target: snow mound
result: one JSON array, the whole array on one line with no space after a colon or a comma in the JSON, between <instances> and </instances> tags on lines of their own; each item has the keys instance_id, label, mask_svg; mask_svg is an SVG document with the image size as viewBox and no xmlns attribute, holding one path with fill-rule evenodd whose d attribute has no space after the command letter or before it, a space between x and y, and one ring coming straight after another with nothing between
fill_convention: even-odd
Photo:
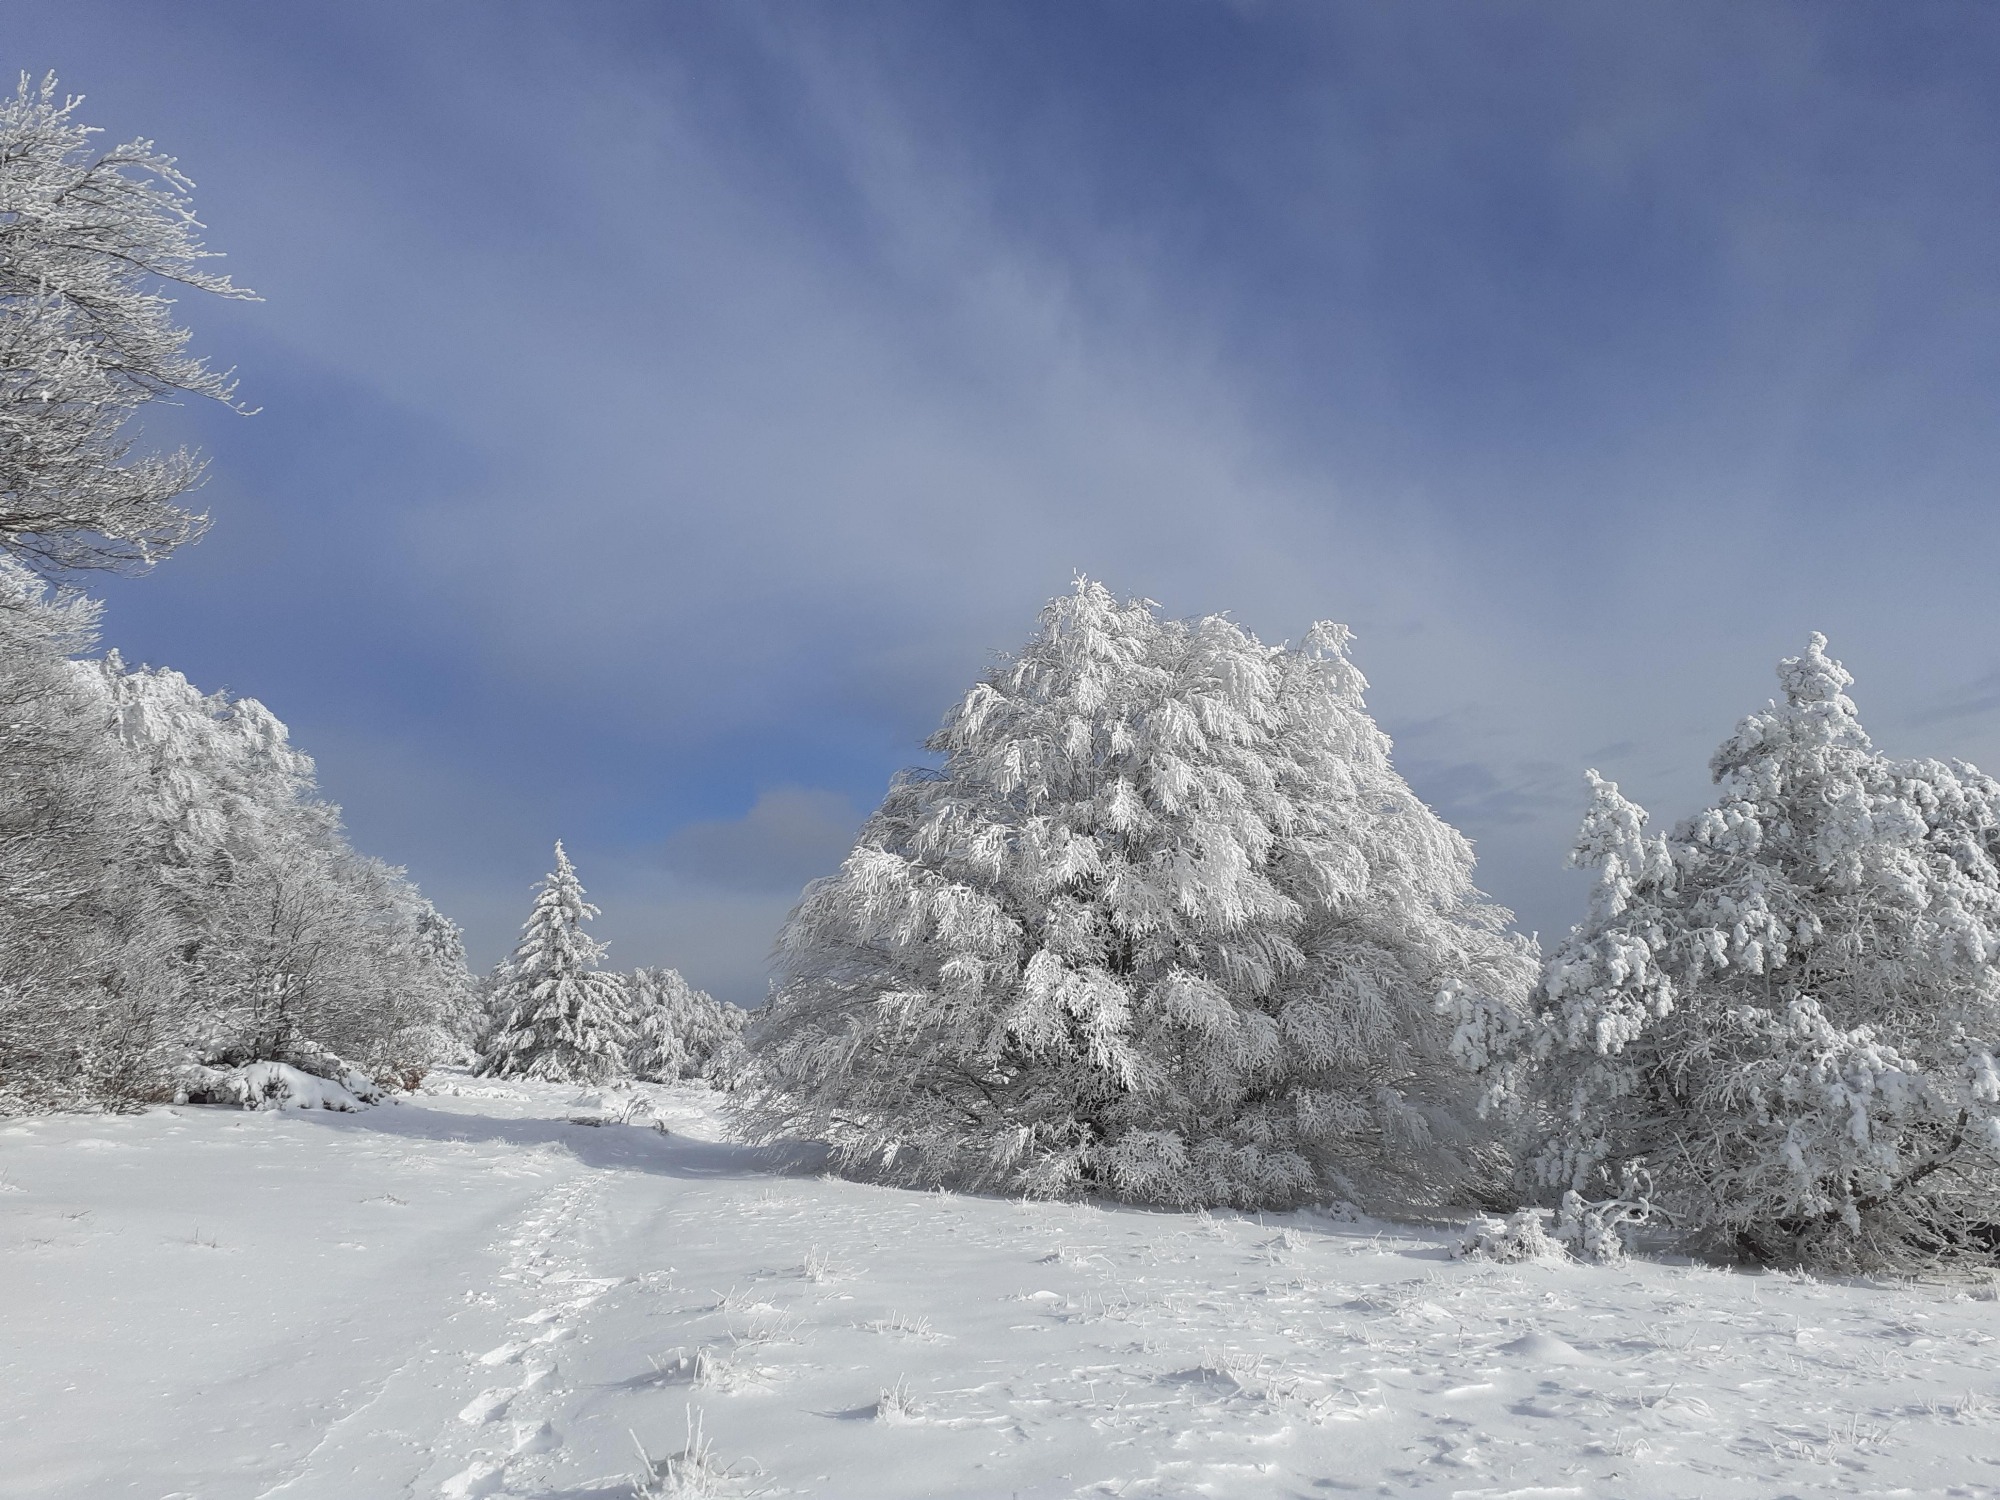
<instances>
[{"instance_id":1,"label":"snow mound","mask_svg":"<svg viewBox=\"0 0 2000 1500\"><path fill-rule=\"evenodd\" d=\"M1527 1363L1543 1365L1576 1365L1592 1363L1591 1357L1561 1338L1539 1331L1523 1335L1500 1346L1500 1352Z\"/></svg>"},{"instance_id":2,"label":"snow mound","mask_svg":"<svg viewBox=\"0 0 2000 1500\"><path fill-rule=\"evenodd\" d=\"M438 1493L446 1500L468 1500L496 1494L504 1488L506 1479L504 1463L488 1460L478 1460L444 1482Z\"/></svg>"}]
</instances>

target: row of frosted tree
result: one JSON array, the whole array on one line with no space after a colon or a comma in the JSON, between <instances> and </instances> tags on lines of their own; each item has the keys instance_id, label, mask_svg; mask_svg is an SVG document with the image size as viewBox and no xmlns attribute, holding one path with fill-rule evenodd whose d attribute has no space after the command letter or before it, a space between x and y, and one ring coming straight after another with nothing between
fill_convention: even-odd
<instances>
[{"instance_id":1,"label":"row of frosted tree","mask_svg":"<svg viewBox=\"0 0 2000 1500\"><path fill-rule=\"evenodd\" d=\"M92 659L99 608L76 584L92 571L143 571L199 535L207 521L181 503L204 475L198 455L133 452L129 420L159 397L233 401L233 381L188 353L171 294L249 295L207 268L185 177L146 141L101 149L52 81L23 82L0 106L0 1113L180 1099L356 1105L444 1060L479 1059L494 1072L569 1079L702 1077L729 1069L742 1014L693 990L673 970L643 969L628 977L588 972L602 950L581 936L582 891L561 851L518 952L481 986L467 972L460 934L398 870L354 851L284 725L257 700L202 692L173 670L128 667L114 652Z\"/></svg>"},{"instance_id":2,"label":"row of frosted tree","mask_svg":"<svg viewBox=\"0 0 2000 1500\"><path fill-rule=\"evenodd\" d=\"M665 970L602 974L581 886L561 851L515 952L483 987L467 977L457 933L399 872L355 853L282 725L255 701L199 692L176 673L90 658L96 609L73 585L88 569L150 567L204 525L178 502L202 475L198 457L132 453L127 419L161 395L231 400L230 380L189 356L163 287L244 295L206 267L183 178L145 141L100 151L52 85L24 85L0 110L0 1110L240 1094L249 1075L312 1074L353 1091L471 1047L488 1072L538 1079L726 1076L753 1139L825 1141L844 1170L893 1181L1181 1206L1283 1206L1338 1196L1384 1210L1557 1203L1571 1244L1608 1253L1622 1224L1648 1220L1727 1252L1834 1265L1994 1254L2000 1237L2000 786L1964 763L1887 758L1872 747L1822 638L1780 666L1782 697L1746 719L1713 759L1714 803L1665 834L1599 777L1574 857L1598 877L1578 926L1546 957L1474 888L1472 848L1399 778L1339 626L1318 625L1298 647L1268 646L1222 616L1176 621L1088 582L1050 605L1035 636L969 692L928 745L942 764L899 777L839 871L809 886L779 939L780 982L740 1054L740 1018Z\"/></svg>"},{"instance_id":3,"label":"row of frosted tree","mask_svg":"<svg viewBox=\"0 0 2000 1500\"><path fill-rule=\"evenodd\" d=\"M1086 581L1047 608L1035 637L969 692L929 743L942 767L902 775L838 872L810 886L780 939L782 981L752 1033L754 1067L739 1108L753 1138L827 1141L847 1171L898 1182L1047 1195L1099 1194L1162 1206L1280 1207L1339 1197L1382 1209L1555 1204L1573 1247L1613 1254L1621 1225L1646 1220L1723 1253L1832 1266L1994 1253L2000 1237L2000 785L1964 763L1889 758L1873 748L1821 636L1779 667L1782 697L1746 719L1712 759L1715 802L1665 835L1596 773L1574 861L1597 872L1588 912L1546 960L1473 885L1473 851L1395 772L1340 626L1318 625L1298 647L1267 646L1223 616L1177 621Z\"/></svg>"},{"instance_id":4,"label":"row of frosted tree","mask_svg":"<svg viewBox=\"0 0 2000 1500\"><path fill-rule=\"evenodd\" d=\"M98 609L76 584L92 570L143 570L201 532L206 520L178 502L203 476L198 455L132 452L127 421L157 397L232 400L232 381L186 353L187 331L172 320L172 290L248 295L207 269L184 178L146 141L100 149L53 84L26 82L0 106L0 1111L243 1093L246 1065L263 1064L259 1083L315 1074L339 1098L409 1074L452 1046L473 998L457 932L397 870L354 852L284 726L256 700L200 691L175 671L128 667L114 654L91 660Z\"/></svg>"}]
</instances>

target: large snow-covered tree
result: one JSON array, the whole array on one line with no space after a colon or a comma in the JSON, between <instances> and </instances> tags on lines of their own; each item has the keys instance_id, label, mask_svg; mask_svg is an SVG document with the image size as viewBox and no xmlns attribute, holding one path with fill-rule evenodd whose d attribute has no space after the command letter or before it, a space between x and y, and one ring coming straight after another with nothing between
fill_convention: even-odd
<instances>
[{"instance_id":1,"label":"large snow-covered tree","mask_svg":"<svg viewBox=\"0 0 2000 1500\"><path fill-rule=\"evenodd\" d=\"M488 1072L558 1082L602 1082L626 1073L627 1001L622 976L592 968L605 955L603 946L583 931L583 924L597 916L560 841L555 846L555 867L541 882L520 942L493 978L489 1000L496 1020L484 1057Z\"/></svg>"},{"instance_id":2,"label":"large snow-covered tree","mask_svg":"<svg viewBox=\"0 0 2000 1500\"><path fill-rule=\"evenodd\" d=\"M928 743L944 766L899 777L838 874L812 884L779 939L783 981L752 1031L757 1073L744 1118L756 1136L825 1139L847 1169L905 1181L973 1185L1053 1195L1098 1192L1154 1203L1276 1205L1330 1194L1407 1201L1475 1192L1498 1164L1451 1046L1455 997L1470 993L1505 1011L1520 1006L1536 971L1533 952L1473 887L1471 847L1417 798L1391 765L1388 741L1367 713L1343 626L1316 625L1301 648L1270 647L1220 615L1178 622L1083 580L1045 610L1036 636L971 690Z\"/></svg>"},{"instance_id":3,"label":"large snow-covered tree","mask_svg":"<svg viewBox=\"0 0 2000 1500\"><path fill-rule=\"evenodd\" d=\"M132 413L158 396L187 394L229 402L234 383L187 352L188 331L174 322L172 287L236 298L251 295L208 270L189 196L191 185L148 140L100 150L74 112L80 100L58 97L53 76L35 85L24 76L13 98L0 99L0 548L44 569L144 566L200 532L205 520L175 503L202 478L203 461L187 451L133 455L126 431Z\"/></svg>"},{"instance_id":4,"label":"large snow-covered tree","mask_svg":"<svg viewBox=\"0 0 2000 1500\"><path fill-rule=\"evenodd\" d=\"M1780 664L1783 700L1747 718L1711 760L1717 801L1663 838L1646 834L1644 812L1598 776L1574 860L1599 872L1589 914L1549 961L1533 1024L1519 1035L1511 1066L1520 1088L1540 1102L1542 1139L1531 1168L1547 1186L1591 1197L1636 1160L1652 1175L1654 1201L1699 1239L1766 1259L1828 1264L1887 1262L1981 1247L1991 1251L2000 1210L2000 846L2000 784L1965 763L1893 759L1875 751L1845 690L1853 681L1815 634L1805 652Z\"/></svg>"}]
</instances>

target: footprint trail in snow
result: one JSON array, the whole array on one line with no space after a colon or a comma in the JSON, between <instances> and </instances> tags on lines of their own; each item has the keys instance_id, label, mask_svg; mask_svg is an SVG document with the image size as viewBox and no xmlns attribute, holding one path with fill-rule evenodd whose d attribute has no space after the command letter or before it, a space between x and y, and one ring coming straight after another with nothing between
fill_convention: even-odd
<instances>
[{"instance_id":1,"label":"footprint trail in snow","mask_svg":"<svg viewBox=\"0 0 2000 1500\"><path fill-rule=\"evenodd\" d=\"M642 1460L682 1457L700 1434L708 1491L897 1500L937 1496L1223 1496L1244 1500L1336 1493L1657 1497L1888 1494L2000 1499L2000 1304L1991 1285L1850 1284L1663 1264L1494 1266L1451 1261L1453 1232L1315 1216L1182 1215L905 1192L765 1171L759 1156L720 1141L710 1095L654 1090L673 1132L577 1124L570 1090L457 1079L411 1104L338 1119L175 1111L0 1130L8 1181L10 1317L0 1329L0 1500L197 1496L204 1500L450 1500L478 1496L630 1500Z\"/></svg>"}]
</instances>

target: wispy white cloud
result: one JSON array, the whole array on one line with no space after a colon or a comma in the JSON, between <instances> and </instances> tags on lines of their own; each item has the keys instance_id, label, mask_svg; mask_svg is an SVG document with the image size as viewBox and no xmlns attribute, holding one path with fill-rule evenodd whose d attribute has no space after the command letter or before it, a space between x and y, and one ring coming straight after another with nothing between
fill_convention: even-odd
<instances>
[{"instance_id":1,"label":"wispy white cloud","mask_svg":"<svg viewBox=\"0 0 2000 1500\"><path fill-rule=\"evenodd\" d=\"M1993 375L1996 114L1978 67L1994 36L1907 67L1800 7L1667 12L1277 5L1153 14L1076 6L1027 21L926 6L188 8L164 37L141 6L83 1L11 27L0 62L58 67L101 98L115 131L156 135L196 172L215 238L264 305L189 311L267 413L204 431L224 475L204 552L116 596L111 636L265 697L300 723L356 827L468 918L482 959L502 949L554 836L577 851L620 962L681 961L735 994L754 993L793 876L821 859L963 689L1079 568L1180 614L1224 608L1270 639L1344 619L1411 781L1477 839L1485 885L1545 932L1567 925L1577 892L1560 867L1592 759L1665 819L1700 802L1709 749L1774 689L1770 665L1819 627L1857 671L1864 714L1890 747L2000 760L2000 718L1980 710L2000 661Z\"/></svg>"}]
</instances>

